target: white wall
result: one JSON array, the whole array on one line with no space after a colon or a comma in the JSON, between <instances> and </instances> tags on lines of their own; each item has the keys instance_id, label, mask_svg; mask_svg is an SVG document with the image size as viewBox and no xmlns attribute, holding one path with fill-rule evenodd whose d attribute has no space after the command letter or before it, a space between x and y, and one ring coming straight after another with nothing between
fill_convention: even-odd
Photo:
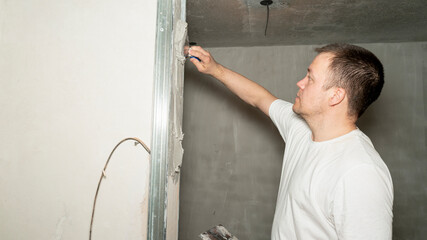
<instances>
[{"instance_id":1,"label":"white wall","mask_svg":"<svg viewBox=\"0 0 427 240\"><path fill-rule=\"evenodd\" d=\"M117 142L126 137L137 136L150 146L151 128L154 51L157 1L132 0L90 0L82 1L26 0L0 0L0 204L0 239L87 239L93 199L99 177L108 155ZM93 232L93 239L144 239L146 235L146 226L148 170L148 155L142 148L125 142L117 151L110 164L100 192Z\"/></svg>"}]
</instances>

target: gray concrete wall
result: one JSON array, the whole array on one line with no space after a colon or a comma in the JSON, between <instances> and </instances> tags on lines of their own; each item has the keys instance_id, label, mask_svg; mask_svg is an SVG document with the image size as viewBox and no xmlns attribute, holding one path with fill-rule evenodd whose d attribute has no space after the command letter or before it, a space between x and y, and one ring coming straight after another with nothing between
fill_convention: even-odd
<instances>
[{"instance_id":1,"label":"gray concrete wall","mask_svg":"<svg viewBox=\"0 0 427 240\"><path fill-rule=\"evenodd\" d=\"M284 143L270 120L258 110L247 105L210 77L199 74L191 64L187 64L185 82L184 109L184 153L180 201L180 240L196 239L198 234L220 223L224 225L240 239L260 240L269 238L277 194L284 147ZM423 239L427 234L427 185L426 120L427 106L426 101L427 79L427 42L419 43L367 44L362 45L375 53L382 61L385 67L386 83L379 100L373 104L359 121L358 125L371 139L388 166L393 178L395 191L394 214L394 239ZM277 96L292 102L297 91L296 82L304 76L307 68L315 55L314 46L277 46L273 47L232 48L214 48L210 50L219 62L261 84Z\"/></svg>"}]
</instances>

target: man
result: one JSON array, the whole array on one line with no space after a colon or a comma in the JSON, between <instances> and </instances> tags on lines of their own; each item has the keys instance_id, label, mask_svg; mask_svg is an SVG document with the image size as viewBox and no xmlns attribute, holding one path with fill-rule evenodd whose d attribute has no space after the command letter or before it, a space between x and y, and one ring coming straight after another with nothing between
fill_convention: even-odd
<instances>
[{"instance_id":1,"label":"man","mask_svg":"<svg viewBox=\"0 0 427 240\"><path fill-rule=\"evenodd\" d=\"M356 122L369 105L378 98L384 83L383 68L381 62L370 52L363 48L347 44L331 44L315 50L319 53L308 68L307 75L297 83L299 90L293 104L278 99L261 86L239 74L228 69L216 62L209 52L198 46L191 47L190 54L196 58L190 59L200 72L209 74L216 78L247 103L258 108L270 117L278 129L286 144L283 162L282 173L271 236L272 240L296 239L392 239L392 220L393 188L390 173L368 137L357 128Z\"/></svg>"}]
</instances>

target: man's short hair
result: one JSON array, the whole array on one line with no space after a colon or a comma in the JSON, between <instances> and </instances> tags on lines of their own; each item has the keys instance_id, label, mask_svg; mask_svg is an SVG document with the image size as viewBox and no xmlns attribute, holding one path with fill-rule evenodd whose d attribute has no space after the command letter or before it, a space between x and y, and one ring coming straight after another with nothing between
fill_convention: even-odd
<instances>
[{"instance_id":1,"label":"man's short hair","mask_svg":"<svg viewBox=\"0 0 427 240\"><path fill-rule=\"evenodd\" d=\"M351 116L355 116L360 117L371 103L375 101L379 96L384 84L384 76L383 67L379 59L371 52L361 47L353 45L333 43L316 49L316 52L321 53L330 53L334 55L331 60L329 67L330 74L329 72L330 79L327 79L324 88L328 89L332 87L339 87L345 89L349 100L348 102L349 106L348 114Z\"/></svg>"}]
</instances>

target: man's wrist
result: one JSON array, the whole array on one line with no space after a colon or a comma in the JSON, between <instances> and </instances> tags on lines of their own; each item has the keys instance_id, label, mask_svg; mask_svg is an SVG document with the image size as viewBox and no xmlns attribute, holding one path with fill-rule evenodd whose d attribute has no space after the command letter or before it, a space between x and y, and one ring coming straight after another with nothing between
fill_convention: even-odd
<instances>
[{"instance_id":1,"label":"man's wrist","mask_svg":"<svg viewBox=\"0 0 427 240\"><path fill-rule=\"evenodd\" d=\"M221 65L221 64L217 64L216 72L215 70L211 75L215 78L220 79L224 76L225 69L226 68Z\"/></svg>"}]
</instances>

